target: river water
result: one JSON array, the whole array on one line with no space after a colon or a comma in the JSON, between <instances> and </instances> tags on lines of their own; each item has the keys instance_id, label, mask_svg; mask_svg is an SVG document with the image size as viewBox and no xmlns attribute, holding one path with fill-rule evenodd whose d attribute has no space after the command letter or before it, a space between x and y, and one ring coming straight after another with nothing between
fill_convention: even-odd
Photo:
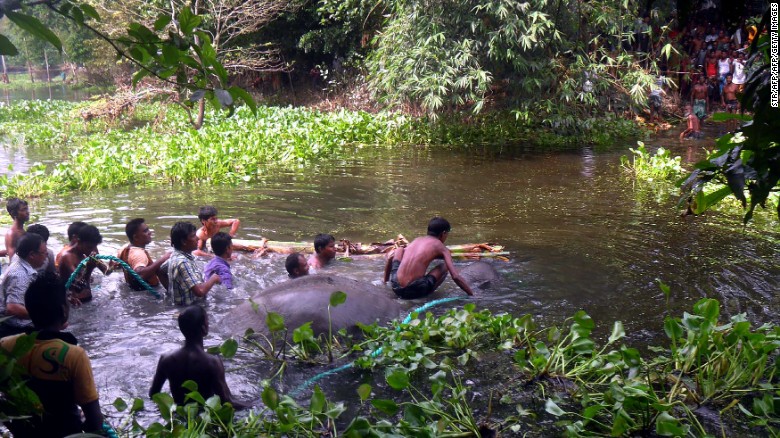
<instances>
[{"instance_id":1,"label":"river water","mask_svg":"<svg viewBox=\"0 0 780 438\"><path fill-rule=\"evenodd\" d=\"M624 322L630 344L640 347L663 342L662 317L667 314L679 316L701 297L717 298L728 315L745 312L753 322L779 321L775 313L780 272L776 232L764 238L750 227L743 231L739 217L714 213L699 217L680 217L674 196L644 188L622 172L619 160L633 141L602 152L586 147L567 152L545 153L523 146L456 148L357 148L345 158L290 172L269 171L261 183L238 187L207 187L195 185L135 187L51 196L30 200L31 223L44 223L53 233L48 245L57 252L65 242L66 227L77 219L96 225L105 237L100 252L113 255L126 241L123 224L135 217L144 217L157 234L149 250L155 258L168 249L169 228L178 220L195 221L199 205L215 205L221 217L242 219L238 238L309 242L316 233L327 232L354 242L385 241L401 233L410 239L425 232L427 221L436 214L448 218L453 226L448 244L490 242L504 245L511 254L509 262L494 262L504 279L499 286L481 293L473 302L492 311L534 315L540 325L558 324L581 309L589 313L604 334L616 319ZM121 284L121 275L96 276L95 300L71 312L71 329L90 354L102 405L108 405L117 397L146 397L159 354L178 347L182 338L176 327L176 308L143 292L132 292ZM208 307L214 332L219 330L219 320L228 310L265 287L286 280L283 256L255 259L243 255L232 265L238 288L230 292L218 287L209 294ZM259 380L270 377L269 365L245 355L226 363L229 385L241 399L259 399ZM329 271L380 284L382 260L357 258L351 262L337 262ZM347 372L324 383L326 394L337 399L353 396L360 375ZM5 148L0 156L0 169L13 161L16 171L45 156L29 157L22 151ZM282 385L288 390L322 369L305 367L286 372ZM675 153L685 157L710 144L705 141L675 147ZM451 280L447 280L436 297L463 295ZM672 134L648 141L650 146L675 144ZM672 290L668 303L655 279L666 282ZM218 333L207 338L207 345L217 345L224 339ZM775 219L770 212L761 212L758 219L772 223Z\"/></svg>"}]
</instances>

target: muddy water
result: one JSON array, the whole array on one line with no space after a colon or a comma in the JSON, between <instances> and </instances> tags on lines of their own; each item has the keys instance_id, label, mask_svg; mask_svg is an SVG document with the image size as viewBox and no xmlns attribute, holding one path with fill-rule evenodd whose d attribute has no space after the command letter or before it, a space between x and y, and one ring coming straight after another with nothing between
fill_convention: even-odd
<instances>
[{"instance_id":1,"label":"muddy water","mask_svg":"<svg viewBox=\"0 0 780 438\"><path fill-rule=\"evenodd\" d=\"M365 242L390 239L400 233L410 238L422 233L430 216L445 215L454 226L448 243L494 242L504 245L511 253L510 262L495 262L505 281L472 301L496 312L531 313L543 324L559 323L578 310L585 309L606 332L615 320L623 321L631 343L640 346L663 341L662 316L669 313L679 316L701 297L719 298L728 314L744 312L755 322L775 321L780 270L776 234L765 240L752 230L742 231L737 217L714 214L696 218L680 218L674 197L640 187L622 173L619 161L628 143L618 152L598 152L588 148L564 153L542 153L521 147L494 147L469 151L408 148L394 150L365 148L344 155L349 157L291 173L269 173L262 183L243 187L137 187L48 197L31 202L32 221L46 224L53 234L49 244L56 252L64 243L67 224L78 219L98 226L105 238L100 252L113 255L124 242L123 224L133 217L145 217L157 234L150 251L155 258L168 249L169 228L178 220L195 221L199 205L214 204L222 217L241 218L240 238L251 239L262 237L280 241L309 241L317 232L331 232L339 238ZM91 356L102 404L107 405L117 397L146 396L159 354L177 347L182 340L175 323L175 307L123 286L119 275L97 276L96 299L71 313L71 327ZM218 321L230 308L265 287L285 280L282 256L256 260L243 255L232 265L238 288L232 291L216 288L207 299L214 331L219 329ZM259 398L258 380L271 376L267 364L245 355L228 363L228 382L241 399ZM329 271L380 284L382 260L358 259L329 267ZM362 375L347 372L323 384L335 399L350 397ZM282 382L290 390L321 369L306 367L287 371ZM676 147L676 154L695 156L706 141ZM463 295L450 279L436 296ZM672 294L668 302L658 288L656 278L671 285ZM648 142L652 145L675 143L664 137ZM211 346L223 339L217 333L206 340Z\"/></svg>"}]
</instances>

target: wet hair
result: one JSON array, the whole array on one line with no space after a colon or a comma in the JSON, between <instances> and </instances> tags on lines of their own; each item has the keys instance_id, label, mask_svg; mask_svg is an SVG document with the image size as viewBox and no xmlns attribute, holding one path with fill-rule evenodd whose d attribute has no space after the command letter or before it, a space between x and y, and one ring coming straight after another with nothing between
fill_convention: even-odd
<instances>
[{"instance_id":1,"label":"wet hair","mask_svg":"<svg viewBox=\"0 0 780 438\"><path fill-rule=\"evenodd\" d=\"M189 235L197 230L195 226L188 222L178 222L173 225L170 233L171 245L176 249L181 249L185 241Z\"/></svg>"},{"instance_id":2,"label":"wet hair","mask_svg":"<svg viewBox=\"0 0 780 438\"><path fill-rule=\"evenodd\" d=\"M6 208L10 216L14 219L16 219L20 208L28 205L27 201L14 197L8 199L7 203Z\"/></svg>"},{"instance_id":3,"label":"wet hair","mask_svg":"<svg viewBox=\"0 0 780 438\"><path fill-rule=\"evenodd\" d=\"M228 233L222 232L217 232L211 239L211 246L214 253L218 256L222 256L226 253L232 242L232 237Z\"/></svg>"},{"instance_id":4,"label":"wet hair","mask_svg":"<svg viewBox=\"0 0 780 438\"><path fill-rule=\"evenodd\" d=\"M44 242L47 242L50 236L50 233L47 227L41 224L35 224L28 226L27 231L29 233L36 234L42 237Z\"/></svg>"},{"instance_id":5,"label":"wet hair","mask_svg":"<svg viewBox=\"0 0 780 438\"><path fill-rule=\"evenodd\" d=\"M29 286L25 294L25 307L35 327L40 328L46 327L60 322L64 323L67 319L66 310L67 303L66 298L66 290L64 285L54 273L46 272L39 275Z\"/></svg>"},{"instance_id":6,"label":"wet hair","mask_svg":"<svg viewBox=\"0 0 780 438\"><path fill-rule=\"evenodd\" d=\"M80 228L77 235L79 242L83 242L98 245L102 242L102 237L99 231L95 226L90 225L86 225Z\"/></svg>"},{"instance_id":7,"label":"wet hair","mask_svg":"<svg viewBox=\"0 0 780 438\"><path fill-rule=\"evenodd\" d=\"M81 221L76 221L72 223L68 226L67 232L67 236L69 241L73 241L74 239L78 237L78 233L80 229L89 224L86 223Z\"/></svg>"},{"instance_id":8,"label":"wet hair","mask_svg":"<svg viewBox=\"0 0 780 438\"><path fill-rule=\"evenodd\" d=\"M335 242L335 238L333 235L329 234L320 233L315 236L314 241L314 248L316 253L319 253L323 249L328 246L328 243Z\"/></svg>"},{"instance_id":9,"label":"wet hair","mask_svg":"<svg viewBox=\"0 0 780 438\"><path fill-rule=\"evenodd\" d=\"M131 220L126 224L125 228L125 232L128 238L132 243L133 237L145 222L144 218L136 218Z\"/></svg>"},{"instance_id":10,"label":"wet hair","mask_svg":"<svg viewBox=\"0 0 780 438\"><path fill-rule=\"evenodd\" d=\"M16 253L21 259L25 259L32 253L38 250L40 246L44 241L42 237L38 234L34 233L25 233L20 239L17 245Z\"/></svg>"},{"instance_id":11,"label":"wet hair","mask_svg":"<svg viewBox=\"0 0 780 438\"><path fill-rule=\"evenodd\" d=\"M285 268L287 272L290 277L296 278L295 271L301 268L300 258L302 257L302 253L296 252L287 256L285 263Z\"/></svg>"},{"instance_id":12,"label":"wet hair","mask_svg":"<svg viewBox=\"0 0 780 438\"><path fill-rule=\"evenodd\" d=\"M451 231L451 226L449 222L445 219L438 216L431 219L428 224L427 231L427 235L435 237L439 237L442 233Z\"/></svg>"},{"instance_id":13,"label":"wet hair","mask_svg":"<svg viewBox=\"0 0 780 438\"><path fill-rule=\"evenodd\" d=\"M204 207L200 207L198 214L198 218L200 221L204 221L209 219L209 218L217 216L217 210L215 207L211 206L202 206Z\"/></svg>"},{"instance_id":14,"label":"wet hair","mask_svg":"<svg viewBox=\"0 0 780 438\"><path fill-rule=\"evenodd\" d=\"M186 340L187 339L201 335L202 328L206 321L207 315L205 309L198 305L191 305L183 310L178 317L178 323L180 329Z\"/></svg>"}]
</instances>

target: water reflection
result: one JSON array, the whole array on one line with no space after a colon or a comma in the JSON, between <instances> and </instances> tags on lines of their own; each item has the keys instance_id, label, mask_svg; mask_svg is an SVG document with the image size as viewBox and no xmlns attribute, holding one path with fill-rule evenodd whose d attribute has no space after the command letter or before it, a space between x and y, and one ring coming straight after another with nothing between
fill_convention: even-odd
<instances>
[{"instance_id":1,"label":"water reflection","mask_svg":"<svg viewBox=\"0 0 780 438\"><path fill-rule=\"evenodd\" d=\"M442 214L454 224L449 243L498 242L513 253L509 263L496 263L505 280L499 287L482 293L475 302L496 312L533 313L544 324L560 323L579 309L587 311L604 331L616 320L623 320L631 342L643 345L662 339L662 314L680 315L703 296L721 299L728 314L746 312L753 321L775 321L780 270L775 243L740 230L738 217L678 218L671 195L643 196L621 172L618 153L534 153L522 147L473 152L406 148L356 150L352 157L293 173L269 171L260 184L235 187L177 186L147 187L140 185L123 189L52 196L30 202L35 222L45 223L52 232L51 245L56 251L64 244L67 224L78 219L97 225L105 236L102 253L114 253L126 241L122 226L133 217L145 217L158 238L149 249L155 259L168 249L167 238L172 224L181 219L195 221L199 205L214 204L221 216L242 218L241 238L267 237L277 241L310 241L315 234L325 231L356 242L383 241L400 233L410 238L423 234L429 217ZM146 394L158 356L181 342L175 320L176 309L145 294L129 291L116 275L100 279L95 301L72 311L72 328L90 353L103 404L117 398ZM242 256L233 265L237 288L232 291L217 289L210 295L208 307L214 322L238 303L267 286L286 280L282 256L260 259ZM258 380L268 377L268 367L249 357L230 363L229 382L243 399L259 397ZM380 285L382 261L374 257L336 264L330 271ZM290 370L284 378L288 389L316 372L309 368ZM322 384L331 391L358 379L347 373ZM656 278L672 286L672 298L667 302L658 288ZM462 294L449 279L437 296ZM206 341L213 345L221 341L217 334Z\"/></svg>"}]
</instances>

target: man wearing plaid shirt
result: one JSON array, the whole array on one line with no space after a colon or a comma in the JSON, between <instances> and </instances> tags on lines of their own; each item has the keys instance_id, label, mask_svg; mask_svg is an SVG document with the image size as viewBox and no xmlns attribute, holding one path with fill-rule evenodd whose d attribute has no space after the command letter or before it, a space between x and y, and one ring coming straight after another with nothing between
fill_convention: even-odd
<instances>
[{"instance_id":1,"label":"man wearing plaid shirt","mask_svg":"<svg viewBox=\"0 0 780 438\"><path fill-rule=\"evenodd\" d=\"M196 227L188 222L178 222L171 228L171 244L175 250L168 261L169 291L176 305L187 306L192 304L196 298L204 298L214 285L220 283L220 276L214 273L204 282L202 275L196 264L192 252L197 249L198 241L196 234Z\"/></svg>"}]
</instances>

